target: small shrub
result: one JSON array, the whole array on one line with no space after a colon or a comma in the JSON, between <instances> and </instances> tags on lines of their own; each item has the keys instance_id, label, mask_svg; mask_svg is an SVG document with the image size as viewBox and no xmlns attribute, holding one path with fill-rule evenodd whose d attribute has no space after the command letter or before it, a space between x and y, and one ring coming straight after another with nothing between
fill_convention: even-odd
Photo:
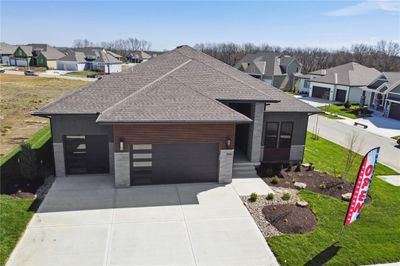
<instances>
[{"instance_id":1,"label":"small shrub","mask_svg":"<svg viewBox=\"0 0 400 266\"><path fill-rule=\"evenodd\" d=\"M282 195L281 199L282 197L282 200L286 200L285 201L289 200L291 196L290 193L286 192Z\"/></svg>"},{"instance_id":2,"label":"small shrub","mask_svg":"<svg viewBox=\"0 0 400 266\"><path fill-rule=\"evenodd\" d=\"M287 173L288 172L292 171L292 168L293 164L294 163L290 162L286 169Z\"/></svg>"},{"instance_id":3,"label":"small shrub","mask_svg":"<svg viewBox=\"0 0 400 266\"><path fill-rule=\"evenodd\" d=\"M319 187L321 190L326 189L326 184L325 183L321 183L319 186Z\"/></svg>"},{"instance_id":4,"label":"small shrub","mask_svg":"<svg viewBox=\"0 0 400 266\"><path fill-rule=\"evenodd\" d=\"M308 167L307 171L311 171L314 170L313 163L310 162Z\"/></svg>"},{"instance_id":5,"label":"small shrub","mask_svg":"<svg viewBox=\"0 0 400 266\"><path fill-rule=\"evenodd\" d=\"M265 173L267 177L271 177L273 174L273 169L271 168L267 168Z\"/></svg>"},{"instance_id":6,"label":"small shrub","mask_svg":"<svg viewBox=\"0 0 400 266\"><path fill-rule=\"evenodd\" d=\"M350 109L352 105L348 99L344 104L344 106L346 109Z\"/></svg>"},{"instance_id":7,"label":"small shrub","mask_svg":"<svg viewBox=\"0 0 400 266\"><path fill-rule=\"evenodd\" d=\"M343 188L343 185L339 185L336 187L340 190L344 189Z\"/></svg>"},{"instance_id":8,"label":"small shrub","mask_svg":"<svg viewBox=\"0 0 400 266\"><path fill-rule=\"evenodd\" d=\"M266 199L269 200L273 200L274 198L274 194L272 193L268 193Z\"/></svg>"},{"instance_id":9,"label":"small shrub","mask_svg":"<svg viewBox=\"0 0 400 266\"><path fill-rule=\"evenodd\" d=\"M252 202L256 202L258 198L258 195L257 194L253 192L254 193L251 193L249 200Z\"/></svg>"},{"instance_id":10,"label":"small shrub","mask_svg":"<svg viewBox=\"0 0 400 266\"><path fill-rule=\"evenodd\" d=\"M274 184L278 184L279 182L279 177L278 176L274 176L272 179L271 183Z\"/></svg>"},{"instance_id":11,"label":"small shrub","mask_svg":"<svg viewBox=\"0 0 400 266\"><path fill-rule=\"evenodd\" d=\"M301 164L299 163L296 165L295 172L300 172L301 170Z\"/></svg>"}]
</instances>

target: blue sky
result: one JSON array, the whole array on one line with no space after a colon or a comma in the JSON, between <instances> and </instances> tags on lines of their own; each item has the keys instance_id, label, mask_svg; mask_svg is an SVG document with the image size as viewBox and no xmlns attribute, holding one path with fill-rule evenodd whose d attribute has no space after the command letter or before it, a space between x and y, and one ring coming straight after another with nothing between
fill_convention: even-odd
<instances>
[{"instance_id":1,"label":"blue sky","mask_svg":"<svg viewBox=\"0 0 400 266\"><path fill-rule=\"evenodd\" d=\"M49 1L1 1L1 41L20 44L34 42L47 43L58 46L71 46L74 39L88 39L94 42L107 41L122 38L135 37L150 41L154 50L170 49L182 44L192 45L202 42L252 42L256 44L266 43L280 46L338 48L361 42L370 44L382 39L400 41L400 1L383 0L379 1L261 1L252 2L238 1L233 2L225 1L149 1L145 2L133 1Z\"/></svg>"}]
</instances>

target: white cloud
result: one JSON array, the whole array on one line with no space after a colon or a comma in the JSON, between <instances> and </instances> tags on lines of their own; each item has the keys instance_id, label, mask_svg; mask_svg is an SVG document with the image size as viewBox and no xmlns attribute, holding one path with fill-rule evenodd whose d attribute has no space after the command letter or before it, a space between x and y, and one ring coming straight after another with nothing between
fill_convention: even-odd
<instances>
[{"instance_id":1,"label":"white cloud","mask_svg":"<svg viewBox=\"0 0 400 266\"><path fill-rule=\"evenodd\" d=\"M325 15L330 16L354 16L359 15L366 14L370 12L379 10L392 13L400 12L400 0L367 0L354 5L335 10L325 13Z\"/></svg>"}]
</instances>

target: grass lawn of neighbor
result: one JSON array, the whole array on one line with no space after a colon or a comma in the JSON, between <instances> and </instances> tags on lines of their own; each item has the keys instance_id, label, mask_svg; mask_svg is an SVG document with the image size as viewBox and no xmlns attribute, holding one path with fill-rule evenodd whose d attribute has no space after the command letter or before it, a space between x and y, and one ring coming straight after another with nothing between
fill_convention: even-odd
<instances>
[{"instance_id":1,"label":"grass lawn of neighbor","mask_svg":"<svg viewBox=\"0 0 400 266\"><path fill-rule=\"evenodd\" d=\"M5 265L5 263L25 229L33 214L34 213L28 210L31 205L33 200L29 199L21 199L6 195L0 195L0 252L0 265Z\"/></svg>"},{"instance_id":2,"label":"grass lawn of neighbor","mask_svg":"<svg viewBox=\"0 0 400 266\"><path fill-rule=\"evenodd\" d=\"M392 139L396 140L400 140L400 135L391 137Z\"/></svg>"},{"instance_id":3,"label":"grass lawn of neighbor","mask_svg":"<svg viewBox=\"0 0 400 266\"><path fill-rule=\"evenodd\" d=\"M96 75L97 73L98 72L90 71L80 71L76 72L71 72L64 74L68 76L72 76L87 77L89 75Z\"/></svg>"},{"instance_id":4,"label":"grass lawn of neighbor","mask_svg":"<svg viewBox=\"0 0 400 266\"><path fill-rule=\"evenodd\" d=\"M31 77L18 75L0 74L0 108L1 112L0 121L0 158L4 157L23 141L28 139L46 124L48 123L48 119L30 116L30 113L67 92L78 88L87 83L86 81L51 78Z\"/></svg>"},{"instance_id":5,"label":"grass lawn of neighbor","mask_svg":"<svg viewBox=\"0 0 400 266\"><path fill-rule=\"evenodd\" d=\"M319 107L321 110L326 111L331 113L335 113L339 115L353 119L355 119L357 118L356 114L352 112L360 108L359 107L358 105L353 105L350 107L351 111L347 111L345 107L342 105L337 105L331 104L333 105L327 105Z\"/></svg>"},{"instance_id":6,"label":"grass lawn of neighbor","mask_svg":"<svg viewBox=\"0 0 400 266\"><path fill-rule=\"evenodd\" d=\"M374 177L369 194L373 200L364 206L359 220L346 227L343 239L337 244L333 245L339 238L339 233L342 227L348 203L332 197L323 195L306 190L300 191L299 196L309 203L318 220L317 228L310 233L300 234L286 234L267 239L270 246L279 261L282 265L327 265L366 265L370 264L400 261L400 189ZM333 174L344 168L344 162L346 158L346 150L340 146L322 138L314 141L308 133L307 138L304 162L312 162L317 170ZM362 157L358 155L348 177L343 178L354 183ZM375 171L375 175L395 174L395 171L379 163Z\"/></svg>"}]
</instances>

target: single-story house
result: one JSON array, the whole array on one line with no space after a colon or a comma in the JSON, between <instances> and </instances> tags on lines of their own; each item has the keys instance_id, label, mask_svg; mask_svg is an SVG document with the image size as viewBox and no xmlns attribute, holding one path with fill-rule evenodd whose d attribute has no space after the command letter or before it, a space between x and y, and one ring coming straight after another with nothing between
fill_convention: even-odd
<instances>
[{"instance_id":1,"label":"single-story house","mask_svg":"<svg viewBox=\"0 0 400 266\"><path fill-rule=\"evenodd\" d=\"M261 162L270 163L301 162L303 159L308 117L321 111L216 59L188 46L181 46L117 75L110 75L45 106L32 115L49 118L51 126L56 176L97 173L111 173L118 188L134 185L194 182L209 182L230 183L233 176L238 176L245 171L253 171Z\"/></svg>"},{"instance_id":2,"label":"single-story house","mask_svg":"<svg viewBox=\"0 0 400 266\"><path fill-rule=\"evenodd\" d=\"M10 65L15 66L23 66L21 67L31 66L33 65L32 56L33 58L32 50L32 46L24 45L19 45L13 54L10 58Z\"/></svg>"},{"instance_id":3,"label":"single-story house","mask_svg":"<svg viewBox=\"0 0 400 266\"><path fill-rule=\"evenodd\" d=\"M342 102L350 101L352 103L359 103L363 89L380 75L380 72L374 68L369 68L354 62L349 63L331 68L310 73L311 76L309 80L309 96L329 100L329 101ZM305 90L304 86L301 90Z\"/></svg>"},{"instance_id":4,"label":"single-story house","mask_svg":"<svg viewBox=\"0 0 400 266\"><path fill-rule=\"evenodd\" d=\"M255 54L248 54L245 56L236 64L236 68L256 78L258 78L269 84L273 85L275 87L285 90L292 90L294 87L294 75L300 73L302 66L296 58L287 55L283 55L279 53L264 52L260 52Z\"/></svg>"},{"instance_id":5,"label":"single-story house","mask_svg":"<svg viewBox=\"0 0 400 266\"><path fill-rule=\"evenodd\" d=\"M66 51L66 56L63 57L57 60L57 70L76 71L85 71L83 70L103 72L109 74L112 73L117 73L122 71L122 62L112 55L116 53L111 53L105 49L95 48L77 48L72 50Z\"/></svg>"},{"instance_id":6,"label":"single-story house","mask_svg":"<svg viewBox=\"0 0 400 266\"><path fill-rule=\"evenodd\" d=\"M379 77L374 80L365 88L363 88L363 92L360 101L360 106L367 106L374 110L383 111L383 116L400 120L400 72L383 72Z\"/></svg>"},{"instance_id":7,"label":"single-story house","mask_svg":"<svg viewBox=\"0 0 400 266\"><path fill-rule=\"evenodd\" d=\"M143 51L136 51L131 53L126 56L126 61L129 63L140 63L145 62L152 58L153 57L149 54Z\"/></svg>"},{"instance_id":8,"label":"single-story house","mask_svg":"<svg viewBox=\"0 0 400 266\"><path fill-rule=\"evenodd\" d=\"M18 46L12 45L4 42L0 42L0 64L5 65L10 65L10 58L14 53L16 50Z\"/></svg>"}]
</instances>

